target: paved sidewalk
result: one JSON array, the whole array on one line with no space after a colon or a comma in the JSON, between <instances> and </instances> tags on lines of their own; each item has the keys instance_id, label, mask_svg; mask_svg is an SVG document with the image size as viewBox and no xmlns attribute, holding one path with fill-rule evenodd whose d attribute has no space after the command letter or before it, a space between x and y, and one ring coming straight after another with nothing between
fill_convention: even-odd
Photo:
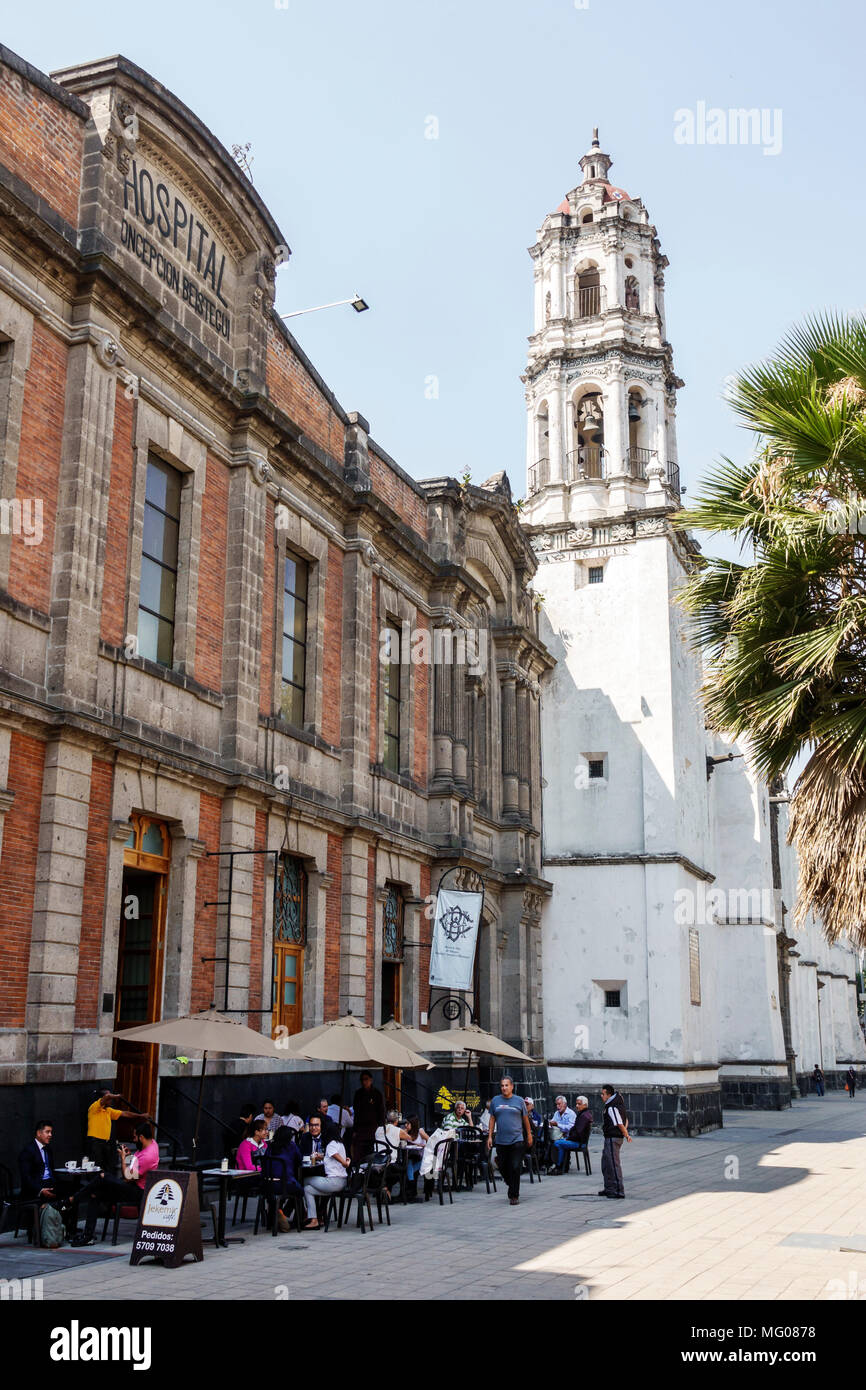
<instances>
[{"instance_id":1,"label":"paved sidewalk","mask_svg":"<svg viewBox=\"0 0 866 1390\"><path fill-rule=\"evenodd\" d=\"M392 1209L393 1226L362 1235L353 1228L322 1233L249 1236L245 1244L218 1251L206 1244L204 1263L170 1271L150 1264L130 1268L120 1247L105 1262L43 1273L44 1299L473 1299L730 1299L788 1300L866 1297L866 1101L831 1096L797 1102L790 1111L753 1114L727 1111L727 1128L693 1140L638 1137L622 1153L628 1199L618 1202L600 1199L600 1136L592 1140L593 1174L575 1173L522 1187L520 1206L510 1208L501 1183L496 1197L478 1189L440 1207L437 1201Z\"/></svg>"}]
</instances>

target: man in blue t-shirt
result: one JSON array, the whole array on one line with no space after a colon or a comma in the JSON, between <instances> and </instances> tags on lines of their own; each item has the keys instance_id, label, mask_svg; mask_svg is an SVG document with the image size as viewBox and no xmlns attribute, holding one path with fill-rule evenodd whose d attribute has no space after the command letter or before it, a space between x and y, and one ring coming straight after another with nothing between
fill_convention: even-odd
<instances>
[{"instance_id":1,"label":"man in blue t-shirt","mask_svg":"<svg viewBox=\"0 0 866 1390\"><path fill-rule=\"evenodd\" d=\"M495 1144L500 1172L507 1186L510 1205L518 1205L520 1176L526 1146L531 1148L533 1141L532 1130L524 1101L514 1095L513 1079L507 1076L500 1081L500 1095L490 1101L490 1118L487 1144L488 1150Z\"/></svg>"}]
</instances>

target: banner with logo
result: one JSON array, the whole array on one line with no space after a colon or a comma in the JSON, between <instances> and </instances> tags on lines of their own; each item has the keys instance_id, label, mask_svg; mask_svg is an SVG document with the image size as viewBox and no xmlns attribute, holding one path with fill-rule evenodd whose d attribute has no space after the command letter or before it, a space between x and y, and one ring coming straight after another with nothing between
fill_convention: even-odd
<instances>
[{"instance_id":1,"label":"banner with logo","mask_svg":"<svg viewBox=\"0 0 866 1390\"><path fill-rule=\"evenodd\" d=\"M431 986L462 991L472 990L474 958L484 896L482 892L467 892L440 888L437 898L431 954L429 982Z\"/></svg>"}]
</instances>

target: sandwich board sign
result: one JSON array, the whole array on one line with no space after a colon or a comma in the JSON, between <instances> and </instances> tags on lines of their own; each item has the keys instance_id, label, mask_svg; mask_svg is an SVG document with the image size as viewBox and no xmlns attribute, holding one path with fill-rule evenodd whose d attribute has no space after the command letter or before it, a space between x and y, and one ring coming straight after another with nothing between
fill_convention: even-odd
<instances>
[{"instance_id":1,"label":"sandwich board sign","mask_svg":"<svg viewBox=\"0 0 866 1390\"><path fill-rule=\"evenodd\" d=\"M196 1173L168 1171L156 1169L147 1174L130 1261L131 1266L139 1264L142 1259L150 1257L170 1268L180 1266L187 1255L193 1255L196 1261L203 1260L198 1194L198 1179Z\"/></svg>"}]
</instances>

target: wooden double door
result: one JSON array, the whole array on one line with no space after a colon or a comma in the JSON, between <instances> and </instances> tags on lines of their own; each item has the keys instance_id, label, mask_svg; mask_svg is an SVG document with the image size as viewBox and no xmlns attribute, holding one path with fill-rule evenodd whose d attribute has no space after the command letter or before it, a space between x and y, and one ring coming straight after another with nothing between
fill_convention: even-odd
<instances>
[{"instance_id":1,"label":"wooden double door","mask_svg":"<svg viewBox=\"0 0 866 1390\"><path fill-rule=\"evenodd\" d=\"M115 997L115 1029L132 1028L161 1019L164 972L165 932L170 838L166 826L142 817L132 816L130 838L125 848L118 941L118 958ZM130 1103L131 1108L153 1116L157 1104L159 1045L117 1038L112 1052L117 1064L116 1091Z\"/></svg>"}]
</instances>

